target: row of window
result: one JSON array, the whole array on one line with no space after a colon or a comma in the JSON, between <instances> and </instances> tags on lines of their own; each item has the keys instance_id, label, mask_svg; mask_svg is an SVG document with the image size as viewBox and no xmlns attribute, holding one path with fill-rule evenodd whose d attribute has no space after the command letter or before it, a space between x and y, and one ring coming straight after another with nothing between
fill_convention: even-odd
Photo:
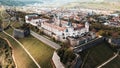
<instances>
[{"instance_id":1,"label":"row of window","mask_svg":"<svg viewBox=\"0 0 120 68\"><path fill-rule=\"evenodd\" d=\"M81 34L79 31L78 34L84 35L84 33ZM63 36L66 34L62 33L62 37ZM65 35L69 35L71 34L67 34ZM75 33L72 34L75 35Z\"/></svg>"}]
</instances>

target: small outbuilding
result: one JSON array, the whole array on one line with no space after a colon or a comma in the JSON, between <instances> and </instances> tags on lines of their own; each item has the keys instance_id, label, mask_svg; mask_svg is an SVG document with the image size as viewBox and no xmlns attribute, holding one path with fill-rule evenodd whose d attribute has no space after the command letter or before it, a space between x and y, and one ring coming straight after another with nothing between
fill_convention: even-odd
<instances>
[{"instance_id":1,"label":"small outbuilding","mask_svg":"<svg viewBox=\"0 0 120 68\"><path fill-rule=\"evenodd\" d=\"M29 35L30 35L30 30L28 29L23 29L25 30L19 29L14 29L13 34L14 37L17 38L23 38Z\"/></svg>"}]
</instances>

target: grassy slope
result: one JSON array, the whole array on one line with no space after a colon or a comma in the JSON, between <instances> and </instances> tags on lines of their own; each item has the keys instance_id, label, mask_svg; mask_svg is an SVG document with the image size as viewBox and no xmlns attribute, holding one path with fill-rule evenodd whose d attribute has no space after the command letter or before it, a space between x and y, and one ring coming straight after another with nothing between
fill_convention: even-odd
<instances>
[{"instance_id":1,"label":"grassy slope","mask_svg":"<svg viewBox=\"0 0 120 68\"><path fill-rule=\"evenodd\" d=\"M114 2L116 3L109 2L95 3L83 3L85 2L81 3L77 2L79 3L74 2L76 3L70 3L63 6L61 7L72 7L79 6L84 8L88 8L101 9L110 9L111 10L116 9L120 9L120 3Z\"/></svg>"},{"instance_id":2,"label":"grassy slope","mask_svg":"<svg viewBox=\"0 0 120 68\"><path fill-rule=\"evenodd\" d=\"M101 64L107 60L111 57L113 56L113 52L107 45L109 44L105 43L103 43L99 44L99 45L88 50L89 51L91 52L89 54L87 60L85 64L85 68L88 64L91 68L93 68Z\"/></svg>"},{"instance_id":3,"label":"grassy slope","mask_svg":"<svg viewBox=\"0 0 120 68\"><path fill-rule=\"evenodd\" d=\"M107 64L103 67L101 68L119 68L120 66L120 56L117 57L113 60Z\"/></svg>"},{"instance_id":4,"label":"grassy slope","mask_svg":"<svg viewBox=\"0 0 120 68\"><path fill-rule=\"evenodd\" d=\"M52 68L51 62L50 61L52 57L54 49L53 49L47 45L38 40L32 36L30 36L22 39L18 39L25 47L37 61L40 65L41 66L43 67L41 68L49 68L47 67ZM5 31L11 35L13 34L13 30L14 29L10 28L7 30ZM15 25L19 26L18 23L17 23L12 26L17 26Z\"/></svg>"},{"instance_id":5,"label":"grassy slope","mask_svg":"<svg viewBox=\"0 0 120 68\"><path fill-rule=\"evenodd\" d=\"M15 22L11 25L16 28L21 26L22 25L18 22Z\"/></svg>"},{"instance_id":6,"label":"grassy slope","mask_svg":"<svg viewBox=\"0 0 120 68\"><path fill-rule=\"evenodd\" d=\"M11 35L13 35L13 28L8 28L10 29L4 30ZM12 25L13 27L17 27L22 26L17 22L16 22L12 23Z\"/></svg>"},{"instance_id":7,"label":"grassy slope","mask_svg":"<svg viewBox=\"0 0 120 68\"><path fill-rule=\"evenodd\" d=\"M10 28L7 30L4 31L11 35L13 35L13 28Z\"/></svg>"},{"instance_id":8,"label":"grassy slope","mask_svg":"<svg viewBox=\"0 0 120 68\"><path fill-rule=\"evenodd\" d=\"M6 38L8 39L13 47L14 51L14 54L17 66L19 67L17 68L36 68L36 65L35 64L30 58L27 54L22 48L19 44L10 37L5 35L5 34L1 32L0 35L1 37Z\"/></svg>"},{"instance_id":9,"label":"grassy slope","mask_svg":"<svg viewBox=\"0 0 120 68\"><path fill-rule=\"evenodd\" d=\"M27 49L31 54L37 61L41 66L43 68L52 68L52 66L50 62L51 59L53 54L54 49L53 49L47 45L38 40L32 36L27 37L22 39L19 39L19 40Z\"/></svg>"}]
</instances>

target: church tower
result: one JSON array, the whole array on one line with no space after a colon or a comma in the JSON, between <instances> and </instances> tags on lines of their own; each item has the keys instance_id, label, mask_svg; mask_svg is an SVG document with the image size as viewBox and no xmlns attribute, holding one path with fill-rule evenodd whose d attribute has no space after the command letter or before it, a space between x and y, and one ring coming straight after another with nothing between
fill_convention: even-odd
<instances>
[{"instance_id":1,"label":"church tower","mask_svg":"<svg viewBox=\"0 0 120 68\"><path fill-rule=\"evenodd\" d=\"M89 23L87 21L85 24L86 32L89 32Z\"/></svg>"},{"instance_id":2,"label":"church tower","mask_svg":"<svg viewBox=\"0 0 120 68\"><path fill-rule=\"evenodd\" d=\"M57 19L57 25L60 25L61 23L60 14L58 14Z\"/></svg>"},{"instance_id":3,"label":"church tower","mask_svg":"<svg viewBox=\"0 0 120 68\"><path fill-rule=\"evenodd\" d=\"M72 21L71 23L70 19L68 19L68 24L66 24L70 27L72 27Z\"/></svg>"},{"instance_id":4,"label":"church tower","mask_svg":"<svg viewBox=\"0 0 120 68\"><path fill-rule=\"evenodd\" d=\"M54 16L53 20L56 25L57 19L55 13L53 16Z\"/></svg>"},{"instance_id":5,"label":"church tower","mask_svg":"<svg viewBox=\"0 0 120 68\"><path fill-rule=\"evenodd\" d=\"M62 27L61 20L61 15L59 14L58 13L56 17L54 14L54 20L56 21L54 21L56 25L60 26L61 27Z\"/></svg>"}]
</instances>

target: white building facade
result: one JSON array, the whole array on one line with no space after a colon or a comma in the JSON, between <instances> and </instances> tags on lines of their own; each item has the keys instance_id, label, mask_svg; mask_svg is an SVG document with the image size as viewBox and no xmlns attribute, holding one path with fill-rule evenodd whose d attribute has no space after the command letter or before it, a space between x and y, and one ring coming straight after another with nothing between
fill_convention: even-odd
<instances>
[{"instance_id":1,"label":"white building facade","mask_svg":"<svg viewBox=\"0 0 120 68\"><path fill-rule=\"evenodd\" d=\"M69 36L73 36L73 37L77 36L81 36L88 32L89 32L89 23L87 22L84 24L79 24L73 23L69 21L64 21L59 19L59 16L58 18L54 17L52 20L52 22L48 22L50 21L48 19L44 19L40 18L35 15L36 16L25 16L26 22L27 23L34 25L32 26L37 26L39 29L39 27L49 31L50 32L58 37L65 39Z\"/></svg>"}]
</instances>

